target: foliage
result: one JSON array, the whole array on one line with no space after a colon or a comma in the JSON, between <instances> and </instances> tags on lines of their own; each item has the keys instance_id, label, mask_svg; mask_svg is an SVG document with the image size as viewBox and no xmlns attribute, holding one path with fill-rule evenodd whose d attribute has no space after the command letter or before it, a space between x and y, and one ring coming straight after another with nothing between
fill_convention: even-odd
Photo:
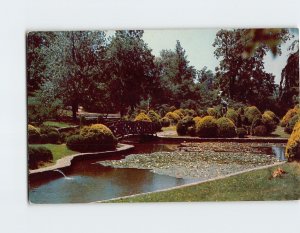
<instances>
[{"instance_id":1,"label":"foliage","mask_svg":"<svg viewBox=\"0 0 300 233\"><path fill-rule=\"evenodd\" d=\"M234 122L236 125L238 120L238 116L237 112L233 109L229 108L227 111L226 116L228 118Z\"/></svg>"},{"instance_id":2,"label":"foliage","mask_svg":"<svg viewBox=\"0 0 300 233\"><path fill-rule=\"evenodd\" d=\"M160 120L162 127L169 127L171 123L170 119L168 117L164 117Z\"/></svg>"},{"instance_id":3,"label":"foliage","mask_svg":"<svg viewBox=\"0 0 300 233\"><path fill-rule=\"evenodd\" d=\"M217 122L215 118L211 116L206 116L202 118L201 119L201 120L197 122L196 127L196 134L200 137L209 137L207 138L215 137L217 136L217 132L218 128Z\"/></svg>"},{"instance_id":4,"label":"foliage","mask_svg":"<svg viewBox=\"0 0 300 233\"><path fill-rule=\"evenodd\" d=\"M167 118L171 121L171 124L175 124L180 120L180 116L177 114L173 112L169 112L164 116Z\"/></svg>"},{"instance_id":5,"label":"foliage","mask_svg":"<svg viewBox=\"0 0 300 233\"><path fill-rule=\"evenodd\" d=\"M298 115L293 116L289 121L284 130L286 133L290 134L292 133L293 129L298 121L300 120L300 115L296 114Z\"/></svg>"},{"instance_id":6,"label":"foliage","mask_svg":"<svg viewBox=\"0 0 300 233\"><path fill-rule=\"evenodd\" d=\"M160 131L162 127L160 120L161 117L153 110L150 110L147 114L148 116L155 125L157 131Z\"/></svg>"},{"instance_id":7,"label":"foliage","mask_svg":"<svg viewBox=\"0 0 300 233\"><path fill-rule=\"evenodd\" d=\"M152 121L149 116L142 112L140 113L135 117L134 121L141 121L152 122Z\"/></svg>"},{"instance_id":8,"label":"foliage","mask_svg":"<svg viewBox=\"0 0 300 233\"><path fill-rule=\"evenodd\" d=\"M40 128L41 138L41 143L50 143L55 144L60 142L60 135L56 128L44 125L43 124Z\"/></svg>"},{"instance_id":9,"label":"foliage","mask_svg":"<svg viewBox=\"0 0 300 233\"><path fill-rule=\"evenodd\" d=\"M299 120L296 124L290 137L288 140L288 142L286 147L285 156L290 160L295 159L299 159L300 157L300 122Z\"/></svg>"},{"instance_id":10,"label":"foliage","mask_svg":"<svg viewBox=\"0 0 300 233\"><path fill-rule=\"evenodd\" d=\"M39 143L41 139L41 136L39 131L38 128L37 128L32 125L28 125L28 142L31 143Z\"/></svg>"},{"instance_id":11,"label":"foliage","mask_svg":"<svg viewBox=\"0 0 300 233\"><path fill-rule=\"evenodd\" d=\"M106 125L98 124L94 124L90 126L84 126L80 131L80 135L73 135L68 138L67 139L67 147L72 150L81 151L85 152L86 151L98 151L111 149L115 149L115 148L117 144L117 140L114 136L110 129L105 126Z\"/></svg>"},{"instance_id":12,"label":"foliage","mask_svg":"<svg viewBox=\"0 0 300 233\"><path fill-rule=\"evenodd\" d=\"M236 135L235 126L233 122L233 121L228 118L224 117L220 117L216 122L218 127L218 137L225 138L231 137L235 137Z\"/></svg>"},{"instance_id":13,"label":"foliage","mask_svg":"<svg viewBox=\"0 0 300 233\"><path fill-rule=\"evenodd\" d=\"M293 117L299 113L300 113L300 112L299 108L295 107L293 109L289 109L286 114L285 114L280 122L280 125L283 127L285 127L292 118Z\"/></svg>"},{"instance_id":14,"label":"foliage","mask_svg":"<svg viewBox=\"0 0 300 233\"><path fill-rule=\"evenodd\" d=\"M207 114L210 116L212 116L216 118L217 118L217 112L215 108L208 108L207 110Z\"/></svg>"},{"instance_id":15,"label":"foliage","mask_svg":"<svg viewBox=\"0 0 300 233\"><path fill-rule=\"evenodd\" d=\"M259 125L253 128L253 135L258 136L266 136L268 134L268 130L267 130L266 126L262 125Z\"/></svg>"},{"instance_id":16,"label":"foliage","mask_svg":"<svg viewBox=\"0 0 300 233\"><path fill-rule=\"evenodd\" d=\"M28 149L28 163L29 169L34 169L38 168L39 164L43 162L48 162L52 160L53 158L51 151L45 147L41 146L30 146L29 144Z\"/></svg>"},{"instance_id":17,"label":"foliage","mask_svg":"<svg viewBox=\"0 0 300 233\"><path fill-rule=\"evenodd\" d=\"M268 134L269 134L276 130L278 123L278 121L276 119L276 115L274 114L270 114L270 112L264 112L262 116L262 124L266 126Z\"/></svg>"},{"instance_id":18,"label":"foliage","mask_svg":"<svg viewBox=\"0 0 300 233\"><path fill-rule=\"evenodd\" d=\"M197 123L197 122L201 120L201 117L197 116L193 118L193 119L195 123L196 125Z\"/></svg>"},{"instance_id":19,"label":"foliage","mask_svg":"<svg viewBox=\"0 0 300 233\"><path fill-rule=\"evenodd\" d=\"M183 119L185 115L184 111L182 109L178 109L173 112L178 115L180 118L181 119Z\"/></svg>"},{"instance_id":20,"label":"foliage","mask_svg":"<svg viewBox=\"0 0 300 233\"><path fill-rule=\"evenodd\" d=\"M188 131L189 127L191 127L195 126L195 122L192 117L188 116L185 117L178 122L176 128L177 134L181 136L182 135L188 135L189 132Z\"/></svg>"},{"instance_id":21,"label":"foliage","mask_svg":"<svg viewBox=\"0 0 300 233\"><path fill-rule=\"evenodd\" d=\"M261 118L262 115L258 108L254 106L250 106L252 107L247 107L245 110L244 114L247 120L251 125L252 123L253 122L255 118Z\"/></svg>"},{"instance_id":22,"label":"foliage","mask_svg":"<svg viewBox=\"0 0 300 233\"><path fill-rule=\"evenodd\" d=\"M239 127L241 128L237 128L236 133L239 138L244 138L245 136L246 134L247 136L247 131L243 128Z\"/></svg>"}]
</instances>

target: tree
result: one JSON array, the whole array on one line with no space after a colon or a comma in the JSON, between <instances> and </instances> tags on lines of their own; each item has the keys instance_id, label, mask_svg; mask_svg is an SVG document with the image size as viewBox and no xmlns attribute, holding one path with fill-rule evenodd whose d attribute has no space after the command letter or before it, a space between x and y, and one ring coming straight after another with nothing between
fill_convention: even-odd
<instances>
[{"instance_id":1,"label":"tree","mask_svg":"<svg viewBox=\"0 0 300 233\"><path fill-rule=\"evenodd\" d=\"M132 113L133 112L138 103L143 99L148 99L154 91L157 84L157 70L154 61L154 57L151 53L151 49L149 49L146 43L142 39L143 31L139 30L131 30L127 31L116 31L115 35L112 39L109 45L107 54L108 68L110 76L109 87L109 91L111 94L111 101L115 104L115 108L119 110L121 115L123 116L129 106Z\"/></svg>"},{"instance_id":2,"label":"tree","mask_svg":"<svg viewBox=\"0 0 300 233\"><path fill-rule=\"evenodd\" d=\"M75 32L55 32L56 38L48 47L44 47L43 52L45 63L45 75L56 91L54 96L61 99L65 105L72 105L72 114L74 121L76 118L76 114L79 104L89 103L93 100L99 100L101 97L101 91L106 80L104 79L105 75L103 67L104 67L105 47L105 36L104 32L83 32L79 31Z\"/></svg>"},{"instance_id":3,"label":"tree","mask_svg":"<svg viewBox=\"0 0 300 233\"><path fill-rule=\"evenodd\" d=\"M299 96L299 42L298 40L294 41L290 48L291 52L288 58L287 63L283 70L282 69L279 91L279 99L282 104L284 104L286 110L290 108L295 105L297 97Z\"/></svg>"}]
</instances>

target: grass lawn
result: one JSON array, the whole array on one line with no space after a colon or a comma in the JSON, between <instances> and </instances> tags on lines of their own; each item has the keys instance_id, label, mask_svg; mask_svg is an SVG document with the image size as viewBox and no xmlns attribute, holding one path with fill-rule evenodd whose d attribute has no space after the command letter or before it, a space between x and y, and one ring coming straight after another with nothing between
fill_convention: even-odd
<instances>
[{"instance_id":1,"label":"grass lawn","mask_svg":"<svg viewBox=\"0 0 300 233\"><path fill-rule=\"evenodd\" d=\"M64 122L49 121L45 121L43 124L48 126L55 127L59 128L73 126L69 124Z\"/></svg>"},{"instance_id":2,"label":"grass lawn","mask_svg":"<svg viewBox=\"0 0 300 233\"><path fill-rule=\"evenodd\" d=\"M73 154L79 153L80 152L73 151L68 149L66 145L67 144L30 144L30 146L43 146L47 148L52 152L53 156L53 162L51 164L47 163L48 164L43 164L42 168L43 167L48 166L53 164L54 163L59 159L66 156Z\"/></svg>"},{"instance_id":3,"label":"grass lawn","mask_svg":"<svg viewBox=\"0 0 300 233\"><path fill-rule=\"evenodd\" d=\"M165 131L163 132L168 131L176 131L176 125L174 126L173 124L172 126L166 127L162 127L162 131Z\"/></svg>"},{"instance_id":4,"label":"grass lawn","mask_svg":"<svg viewBox=\"0 0 300 233\"><path fill-rule=\"evenodd\" d=\"M278 166L282 168L289 173L282 175L284 176L270 179L272 172L276 169L275 167L249 172L234 176L222 179L172 190L159 192L150 194L146 194L134 197L125 198L113 201L114 202L182 202L205 201L245 201L249 200L253 201L260 200L289 200L300 199L300 163L293 162Z\"/></svg>"},{"instance_id":5,"label":"grass lawn","mask_svg":"<svg viewBox=\"0 0 300 233\"><path fill-rule=\"evenodd\" d=\"M290 136L291 135L285 132L284 131L284 127L279 126L278 125L276 129L272 134L272 136L284 138L289 138Z\"/></svg>"}]
</instances>

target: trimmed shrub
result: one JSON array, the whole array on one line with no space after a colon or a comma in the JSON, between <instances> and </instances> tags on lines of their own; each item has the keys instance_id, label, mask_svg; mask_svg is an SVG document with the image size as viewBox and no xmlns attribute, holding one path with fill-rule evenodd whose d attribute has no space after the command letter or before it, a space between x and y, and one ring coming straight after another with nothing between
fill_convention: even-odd
<instances>
[{"instance_id":1,"label":"trimmed shrub","mask_svg":"<svg viewBox=\"0 0 300 233\"><path fill-rule=\"evenodd\" d=\"M151 110L150 110L147 115L148 115L148 116L150 119L155 125L156 130L159 131L160 131L162 126L160 121L160 117L155 111Z\"/></svg>"},{"instance_id":2,"label":"trimmed shrub","mask_svg":"<svg viewBox=\"0 0 300 233\"><path fill-rule=\"evenodd\" d=\"M70 129L66 131L61 132L60 135L60 141L61 143L65 143L68 137L69 137L73 135L78 135L80 133L80 129L78 128L73 128L71 129Z\"/></svg>"},{"instance_id":3,"label":"trimmed shrub","mask_svg":"<svg viewBox=\"0 0 300 233\"><path fill-rule=\"evenodd\" d=\"M193 137L196 136L196 129L195 125L193 126L188 127L187 133L188 135Z\"/></svg>"},{"instance_id":4,"label":"trimmed shrub","mask_svg":"<svg viewBox=\"0 0 300 233\"><path fill-rule=\"evenodd\" d=\"M165 117L164 117L160 120L162 127L166 127L170 126L171 122L169 118Z\"/></svg>"},{"instance_id":5,"label":"trimmed shrub","mask_svg":"<svg viewBox=\"0 0 300 233\"><path fill-rule=\"evenodd\" d=\"M258 108L254 106L250 106L252 107L247 107L245 110L244 114L247 119L248 123L251 124L252 124L255 118L261 118L262 115Z\"/></svg>"},{"instance_id":6,"label":"trimmed shrub","mask_svg":"<svg viewBox=\"0 0 300 233\"><path fill-rule=\"evenodd\" d=\"M298 114L294 116L290 119L290 120L286 126L284 130L285 132L291 134L293 130L293 128L294 128L296 124L300 119L299 115Z\"/></svg>"},{"instance_id":7,"label":"trimmed shrub","mask_svg":"<svg viewBox=\"0 0 300 233\"><path fill-rule=\"evenodd\" d=\"M53 156L51 151L45 147L43 146L29 146L28 149L28 161L29 169L34 169L38 168L39 164L43 162L49 162L53 160Z\"/></svg>"},{"instance_id":8,"label":"trimmed shrub","mask_svg":"<svg viewBox=\"0 0 300 233\"><path fill-rule=\"evenodd\" d=\"M54 143L59 143L60 139L60 135L56 128L48 126L43 125L40 129L41 137L41 142L44 143L51 143L56 144Z\"/></svg>"},{"instance_id":9,"label":"trimmed shrub","mask_svg":"<svg viewBox=\"0 0 300 233\"><path fill-rule=\"evenodd\" d=\"M231 137L235 137L236 135L235 126L233 122L233 121L228 118L224 117L220 117L216 122L217 122L218 130L218 137L225 138Z\"/></svg>"},{"instance_id":10,"label":"trimmed shrub","mask_svg":"<svg viewBox=\"0 0 300 233\"><path fill-rule=\"evenodd\" d=\"M178 115L180 118L181 119L183 119L185 115L183 110L182 109L178 109L173 112Z\"/></svg>"},{"instance_id":11,"label":"trimmed shrub","mask_svg":"<svg viewBox=\"0 0 300 233\"><path fill-rule=\"evenodd\" d=\"M39 131L38 128L35 127L29 124L28 127L28 142L31 144L35 143L39 143L41 139L41 136Z\"/></svg>"},{"instance_id":12,"label":"trimmed shrub","mask_svg":"<svg viewBox=\"0 0 300 233\"><path fill-rule=\"evenodd\" d=\"M185 116L189 116L193 117L197 116L197 114L195 110L191 109L185 109L184 112L185 112Z\"/></svg>"},{"instance_id":13,"label":"trimmed shrub","mask_svg":"<svg viewBox=\"0 0 300 233\"><path fill-rule=\"evenodd\" d=\"M267 129L267 133L269 134L273 132L277 127L276 116L275 117L271 117L273 116L265 112L264 113L262 116L262 123Z\"/></svg>"},{"instance_id":14,"label":"trimmed shrub","mask_svg":"<svg viewBox=\"0 0 300 233\"><path fill-rule=\"evenodd\" d=\"M280 122L280 125L283 127L285 127L292 118L293 117L298 114L299 110L296 106L295 108L291 109L289 109L287 113L284 116Z\"/></svg>"},{"instance_id":15,"label":"trimmed shrub","mask_svg":"<svg viewBox=\"0 0 300 233\"><path fill-rule=\"evenodd\" d=\"M218 126L215 118L211 116L206 116L202 118L202 119L197 122L196 127L196 134L200 137L215 137L217 136Z\"/></svg>"},{"instance_id":16,"label":"trimmed shrub","mask_svg":"<svg viewBox=\"0 0 300 233\"><path fill-rule=\"evenodd\" d=\"M67 147L70 149L80 151L98 151L111 149L115 149L117 144L117 140L114 136L110 129L105 126L106 125L98 124L93 124L95 125L87 126L83 127L80 131L80 135L76 135L70 136L67 140Z\"/></svg>"},{"instance_id":17,"label":"trimmed shrub","mask_svg":"<svg viewBox=\"0 0 300 233\"><path fill-rule=\"evenodd\" d=\"M197 116L193 118L193 119L195 123L195 124L202 119L201 117Z\"/></svg>"},{"instance_id":18,"label":"trimmed shrub","mask_svg":"<svg viewBox=\"0 0 300 233\"><path fill-rule=\"evenodd\" d=\"M268 133L268 131L266 127L267 126L261 125L257 126L253 129L253 135L258 136L266 136Z\"/></svg>"},{"instance_id":19,"label":"trimmed shrub","mask_svg":"<svg viewBox=\"0 0 300 233\"><path fill-rule=\"evenodd\" d=\"M226 117L233 121L234 124L237 124L238 118L238 113L233 109L228 109L226 115Z\"/></svg>"},{"instance_id":20,"label":"trimmed shrub","mask_svg":"<svg viewBox=\"0 0 300 233\"><path fill-rule=\"evenodd\" d=\"M135 117L134 121L139 121L152 122L148 115L146 115L146 114L142 112L140 113Z\"/></svg>"},{"instance_id":21,"label":"trimmed shrub","mask_svg":"<svg viewBox=\"0 0 300 233\"><path fill-rule=\"evenodd\" d=\"M245 136L246 134L247 136L247 132L246 129L242 128L237 128L236 132L238 137L240 138L244 138Z\"/></svg>"},{"instance_id":22,"label":"trimmed shrub","mask_svg":"<svg viewBox=\"0 0 300 233\"><path fill-rule=\"evenodd\" d=\"M300 159L300 122L299 120L296 124L290 137L288 140L287 146L286 147L285 154L286 158L290 161L294 159Z\"/></svg>"},{"instance_id":23,"label":"trimmed shrub","mask_svg":"<svg viewBox=\"0 0 300 233\"><path fill-rule=\"evenodd\" d=\"M171 122L171 124L178 124L176 123L180 120L180 116L174 112L169 112L164 116L167 117Z\"/></svg>"},{"instance_id":24,"label":"trimmed shrub","mask_svg":"<svg viewBox=\"0 0 300 233\"><path fill-rule=\"evenodd\" d=\"M277 117L275 113L269 110L267 110L263 113L269 115L272 119L272 120L276 122L277 125L280 121L278 117Z\"/></svg>"},{"instance_id":25,"label":"trimmed shrub","mask_svg":"<svg viewBox=\"0 0 300 233\"><path fill-rule=\"evenodd\" d=\"M176 108L175 106L171 106L169 109L169 112L173 112L177 109Z\"/></svg>"},{"instance_id":26,"label":"trimmed shrub","mask_svg":"<svg viewBox=\"0 0 300 233\"><path fill-rule=\"evenodd\" d=\"M177 134L180 135L188 135L188 128L195 125L195 123L192 117L188 116L186 118L185 116L182 120L181 119L178 123L176 127Z\"/></svg>"}]
</instances>

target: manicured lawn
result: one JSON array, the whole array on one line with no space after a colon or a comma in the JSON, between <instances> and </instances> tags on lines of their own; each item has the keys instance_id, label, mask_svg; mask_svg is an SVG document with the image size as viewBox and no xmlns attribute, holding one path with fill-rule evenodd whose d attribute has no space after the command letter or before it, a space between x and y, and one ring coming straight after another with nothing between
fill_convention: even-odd
<instances>
[{"instance_id":1,"label":"manicured lawn","mask_svg":"<svg viewBox=\"0 0 300 233\"><path fill-rule=\"evenodd\" d=\"M291 200L300 199L300 163L293 162L278 166L284 169L288 173L278 178L270 178L273 171L276 170L276 167L249 172L242 174L218 180L208 182L201 184L180 188L173 190L158 192L159 193L146 194L130 198L126 198L114 201L112 202L183 202L190 201L188 202L199 201L245 201L249 200L253 201L258 200Z\"/></svg>"},{"instance_id":2,"label":"manicured lawn","mask_svg":"<svg viewBox=\"0 0 300 233\"><path fill-rule=\"evenodd\" d=\"M278 125L276 129L272 134L272 136L275 136L283 138L289 138L290 136L291 135L285 132L284 131L284 127L279 126Z\"/></svg>"},{"instance_id":3,"label":"manicured lawn","mask_svg":"<svg viewBox=\"0 0 300 233\"><path fill-rule=\"evenodd\" d=\"M164 131L176 131L176 126L172 126L174 125L168 127L164 127L163 126L162 131L166 132Z\"/></svg>"},{"instance_id":4,"label":"manicured lawn","mask_svg":"<svg viewBox=\"0 0 300 233\"><path fill-rule=\"evenodd\" d=\"M72 125L64 122L47 121L46 121L42 124L49 126L60 128L64 127L68 127Z\"/></svg>"},{"instance_id":5,"label":"manicured lawn","mask_svg":"<svg viewBox=\"0 0 300 233\"><path fill-rule=\"evenodd\" d=\"M53 163L50 163L52 164L56 162L59 159L66 156L73 154L79 153L80 152L73 151L68 149L66 145L67 144L33 144L35 145L29 144L32 146L43 146L47 148L52 152L53 156ZM50 164L45 164L45 166L50 165Z\"/></svg>"}]
</instances>

